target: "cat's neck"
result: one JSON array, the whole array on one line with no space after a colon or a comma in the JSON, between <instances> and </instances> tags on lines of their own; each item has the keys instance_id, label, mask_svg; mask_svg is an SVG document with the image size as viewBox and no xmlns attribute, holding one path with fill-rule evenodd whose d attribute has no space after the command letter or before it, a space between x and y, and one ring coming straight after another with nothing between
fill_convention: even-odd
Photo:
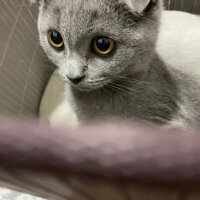
<instances>
[{"instance_id":1,"label":"cat's neck","mask_svg":"<svg viewBox=\"0 0 200 200\"><path fill-rule=\"evenodd\" d=\"M78 114L81 118L92 119L105 119L105 117L112 117L125 119L129 119L134 117L138 117L144 119L161 122L165 122L170 119L177 108L176 104L177 98L177 93L175 84L172 77L168 71L164 63L160 60L156 54L155 55L152 60L149 64L148 70L138 73L134 73L127 76L122 77L103 88L96 90L88 92L82 92L75 89L71 87L71 92L75 108Z\"/></svg>"}]
</instances>

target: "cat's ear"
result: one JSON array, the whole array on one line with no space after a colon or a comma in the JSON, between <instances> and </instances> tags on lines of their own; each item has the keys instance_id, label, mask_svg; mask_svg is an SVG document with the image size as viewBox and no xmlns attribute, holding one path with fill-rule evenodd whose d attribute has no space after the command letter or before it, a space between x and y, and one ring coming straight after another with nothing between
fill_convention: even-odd
<instances>
[{"instance_id":1,"label":"cat's ear","mask_svg":"<svg viewBox=\"0 0 200 200\"><path fill-rule=\"evenodd\" d=\"M142 13L150 4L150 3L154 4L159 1L157 0L120 0L123 1L127 4L129 8L135 12L140 13Z\"/></svg>"}]
</instances>

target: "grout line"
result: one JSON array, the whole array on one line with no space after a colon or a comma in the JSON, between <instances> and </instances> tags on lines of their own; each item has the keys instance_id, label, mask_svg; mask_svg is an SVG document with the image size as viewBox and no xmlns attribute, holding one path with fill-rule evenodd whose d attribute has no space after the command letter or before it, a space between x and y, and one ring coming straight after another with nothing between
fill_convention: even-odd
<instances>
[{"instance_id":1,"label":"grout line","mask_svg":"<svg viewBox=\"0 0 200 200\"><path fill-rule=\"evenodd\" d=\"M170 10L171 0L168 0L168 10Z\"/></svg>"},{"instance_id":2,"label":"grout line","mask_svg":"<svg viewBox=\"0 0 200 200\"><path fill-rule=\"evenodd\" d=\"M3 23L8 29L10 32L10 28L6 22L4 18L3 19L1 15L0 18L0 19Z\"/></svg>"},{"instance_id":3,"label":"grout line","mask_svg":"<svg viewBox=\"0 0 200 200\"><path fill-rule=\"evenodd\" d=\"M30 65L28 72L27 78L25 84L22 97L20 107L19 114L21 115L22 114L22 110L24 103L24 101L26 93L28 87L28 83L29 81L30 75L32 68L36 55L39 45L37 44L35 48L34 52Z\"/></svg>"},{"instance_id":4,"label":"grout line","mask_svg":"<svg viewBox=\"0 0 200 200\"><path fill-rule=\"evenodd\" d=\"M15 18L15 15L12 10L11 10L9 6L6 2L5 0L2 0L3 2L11 13L12 13L12 14Z\"/></svg>"},{"instance_id":5,"label":"grout line","mask_svg":"<svg viewBox=\"0 0 200 200\"><path fill-rule=\"evenodd\" d=\"M181 0L180 10L183 10L184 4L184 0Z\"/></svg>"},{"instance_id":6,"label":"grout line","mask_svg":"<svg viewBox=\"0 0 200 200\"><path fill-rule=\"evenodd\" d=\"M26 7L27 10L30 15L37 26L37 21L29 9ZM38 17L38 16L37 15L37 17Z\"/></svg>"},{"instance_id":7,"label":"grout line","mask_svg":"<svg viewBox=\"0 0 200 200\"><path fill-rule=\"evenodd\" d=\"M35 33L34 35L33 30L31 30L28 24L27 23L27 22L24 18L22 19L25 25L29 31L32 36L35 37ZM29 13L28 12L28 14L29 14ZM32 28L33 29L33 26ZM36 37L36 39L37 39L37 38Z\"/></svg>"},{"instance_id":8,"label":"grout line","mask_svg":"<svg viewBox=\"0 0 200 200\"><path fill-rule=\"evenodd\" d=\"M193 1L192 12L196 11L195 10L195 6L197 2L196 0Z\"/></svg>"},{"instance_id":9,"label":"grout line","mask_svg":"<svg viewBox=\"0 0 200 200\"><path fill-rule=\"evenodd\" d=\"M11 106L10 104L9 105L7 101L5 101L4 99L0 99L0 103L1 103L1 105L3 105L4 106L4 108L8 108L9 109L9 111L16 112L15 108L16 108L16 105ZM0 92L1 93L1 92ZM2 111L2 110L1 110ZM7 110L8 111L8 110Z\"/></svg>"},{"instance_id":10,"label":"grout line","mask_svg":"<svg viewBox=\"0 0 200 200\"><path fill-rule=\"evenodd\" d=\"M17 106L16 102L14 101L13 100L12 102L13 98L12 100L10 98L10 96L9 96L3 92L1 91L0 90L0 95L4 97L5 97L0 99L0 101L4 101L5 99L6 98L8 101L8 99L11 100L11 102L14 103L15 106ZM17 96L17 98L18 98L18 97Z\"/></svg>"},{"instance_id":11,"label":"grout line","mask_svg":"<svg viewBox=\"0 0 200 200\"><path fill-rule=\"evenodd\" d=\"M0 69L1 69L7 53L8 47L10 43L12 36L14 32L14 30L17 24L19 18L22 11L22 6L20 6L20 8L16 17L15 23L14 24L9 35L7 43L3 54L2 58L0 62Z\"/></svg>"}]
</instances>

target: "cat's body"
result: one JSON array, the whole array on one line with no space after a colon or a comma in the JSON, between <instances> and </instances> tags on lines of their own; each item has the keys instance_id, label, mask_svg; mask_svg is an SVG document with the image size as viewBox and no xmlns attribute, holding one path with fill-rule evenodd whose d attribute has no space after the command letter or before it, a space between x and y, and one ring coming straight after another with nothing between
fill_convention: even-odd
<instances>
[{"instance_id":1,"label":"cat's body","mask_svg":"<svg viewBox=\"0 0 200 200\"><path fill-rule=\"evenodd\" d=\"M169 127L176 127L180 128L191 127L200 127L200 107L199 109L200 101L200 87L198 82L179 71L173 69L170 71L167 67L155 54L155 57L152 61L149 70L145 73L134 74L134 76L129 76L118 81L107 87L89 92L82 92L75 90L68 85L66 85L66 100L72 107L80 121L89 120L87 121L96 120L119 119L139 120L138 119L152 122Z\"/></svg>"},{"instance_id":2,"label":"cat's body","mask_svg":"<svg viewBox=\"0 0 200 200\"><path fill-rule=\"evenodd\" d=\"M160 13L162 5L160 1L153 0L151 1L147 0L141 1L136 0L106 1L85 1L81 0L73 1L55 1L47 0L42 2L39 22L39 26L41 43L50 58L59 68L59 72L64 81L69 82L68 77L80 77L84 72L84 79L78 85L66 83L66 99L75 112L80 121L91 120L107 120L107 118L123 119L144 120L164 125L176 127L185 127L189 126L200 127L200 111L199 104L200 98L199 91L199 82L183 72L175 69L165 64L157 55L155 48L159 26ZM97 35L107 35L115 40L117 44L114 53L107 57L100 57L91 52L88 47L93 39ZM46 39L46 34L49 29L55 29L60 31L66 44L64 52L57 52L51 48Z\"/></svg>"},{"instance_id":3,"label":"cat's body","mask_svg":"<svg viewBox=\"0 0 200 200\"><path fill-rule=\"evenodd\" d=\"M162 62L155 56L155 57L150 64L149 70L145 72L136 73L129 76L123 77L109 85L97 90L92 91L88 92L81 92L69 87L68 90L69 92L69 88L71 92L66 94L73 97L72 103L74 101L74 108L78 114L79 117L89 119L97 119L116 118L129 119L137 117L139 118L157 122L161 122L165 123L169 120L172 119L173 115L177 110L177 103L178 99L176 85Z\"/></svg>"}]
</instances>

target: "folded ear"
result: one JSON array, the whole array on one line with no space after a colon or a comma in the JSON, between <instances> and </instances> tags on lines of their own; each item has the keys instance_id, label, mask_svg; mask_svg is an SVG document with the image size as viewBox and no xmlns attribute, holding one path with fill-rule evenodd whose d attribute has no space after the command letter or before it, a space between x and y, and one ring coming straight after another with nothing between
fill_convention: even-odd
<instances>
[{"instance_id":1,"label":"folded ear","mask_svg":"<svg viewBox=\"0 0 200 200\"><path fill-rule=\"evenodd\" d=\"M157 0L122 0L120 1L125 1L125 2L134 12L141 13L147 8L150 3L156 4L155 3L159 1Z\"/></svg>"}]
</instances>

